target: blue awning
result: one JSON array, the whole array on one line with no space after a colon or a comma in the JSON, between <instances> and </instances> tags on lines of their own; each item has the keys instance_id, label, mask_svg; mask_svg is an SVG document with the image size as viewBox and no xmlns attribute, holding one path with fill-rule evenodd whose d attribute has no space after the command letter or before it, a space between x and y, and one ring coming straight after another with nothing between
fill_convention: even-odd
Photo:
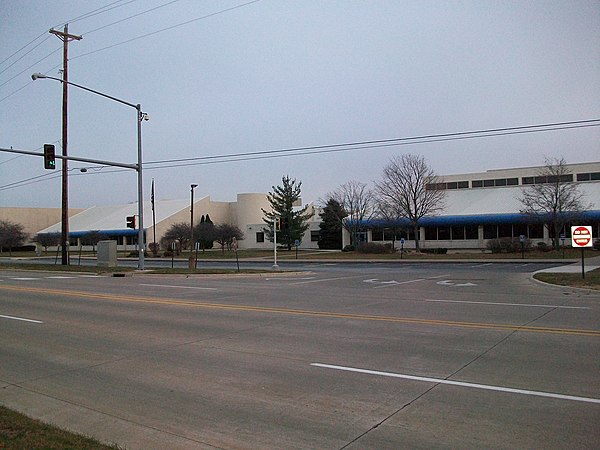
<instances>
[{"instance_id":1,"label":"blue awning","mask_svg":"<svg viewBox=\"0 0 600 450\"><path fill-rule=\"evenodd\" d=\"M427 227L442 226L455 226L503 224L521 224L544 223L548 222L549 215L545 214L536 216L522 213L506 213L502 214L459 215L439 216L432 216L424 217L418 221L419 226ZM361 225L367 228L392 227L394 226L405 228L412 227L411 222L407 219L402 219L392 222L382 219L361 220ZM600 210L580 212L575 220L584 224L584 222L596 222L600 221Z\"/></svg>"}]
</instances>

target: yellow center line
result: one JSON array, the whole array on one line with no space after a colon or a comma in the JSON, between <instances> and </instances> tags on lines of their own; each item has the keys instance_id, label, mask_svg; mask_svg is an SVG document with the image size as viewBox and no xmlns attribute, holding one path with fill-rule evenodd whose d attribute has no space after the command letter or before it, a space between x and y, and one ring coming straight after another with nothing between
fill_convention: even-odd
<instances>
[{"instance_id":1,"label":"yellow center line","mask_svg":"<svg viewBox=\"0 0 600 450\"><path fill-rule=\"evenodd\" d=\"M63 290L13 286L3 285L0 289L24 292L32 292L50 295L77 297L115 301L154 304L211 309L232 310L238 311L279 314L359 320L376 321L456 327L544 333L578 335L583 336L600 337L600 330L558 328L487 323L440 320L363 314L355 314L292 309L286 308L253 306L186 301L169 298L152 298L148 297Z\"/></svg>"}]
</instances>

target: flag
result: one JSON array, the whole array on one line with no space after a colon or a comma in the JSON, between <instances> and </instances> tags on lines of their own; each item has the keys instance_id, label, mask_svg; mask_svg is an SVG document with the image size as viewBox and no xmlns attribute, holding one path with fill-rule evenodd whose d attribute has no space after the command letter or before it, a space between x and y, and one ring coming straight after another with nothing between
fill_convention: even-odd
<instances>
[{"instance_id":1,"label":"flag","mask_svg":"<svg viewBox=\"0 0 600 450\"><path fill-rule=\"evenodd\" d=\"M155 208L155 194L154 183L154 179L152 179L151 194L151 199L152 209L154 212Z\"/></svg>"}]
</instances>

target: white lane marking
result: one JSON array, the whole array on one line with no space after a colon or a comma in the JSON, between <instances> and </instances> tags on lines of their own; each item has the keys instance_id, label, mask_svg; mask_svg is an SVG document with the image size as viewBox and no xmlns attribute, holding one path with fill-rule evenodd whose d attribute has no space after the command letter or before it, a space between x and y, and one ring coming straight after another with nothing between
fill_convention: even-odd
<instances>
[{"instance_id":1,"label":"white lane marking","mask_svg":"<svg viewBox=\"0 0 600 450\"><path fill-rule=\"evenodd\" d=\"M217 288L203 287L190 286L172 285L151 284L140 284L140 286L155 287L173 288L186 289L207 290L217 290Z\"/></svg>"},{"instance_id":2,"label":"white lane marking","mask_svg":"<svg viewBox=\"0 0 600 450\"><path fill-rule=\"evenodd\" d=\"M458 283L451 280L442 280L444 281L439 281L435 284L447 286L464 287L464 286L468 287L477 286L476 284L468 282L466 283Z\"/></svg>"},{"instance_id":3,"label":"white lane marking","mask_svg":"<svg viewBox=\"0 0 600 450\"><path fill-rule=\"evenodd\" d=\"M342 277L333 278L325 279L318 279L306 281L302 281L294 283L290 283L290 285L297 285L313 283L320 282L333 281L347 279L356 278L362 276L361 274L360 276Z\"/></svg>"},{"instance_id":4,"label":"white lane marking","mask_svg":"<svg viewBox=\"0 0 600 450\"><path fill-rule=\"evenodd\" d=\"M538 304L527 304L513 303L491 302L463 301L450 300L426 299L424 301L433 302L460 303L490 305L512 306L531 307L555 308L570 309L591 309L588 307L568 306L560 305Z\"/></svg>"},{"instance_id":5,"label":"white lane marking","mask_svg":"<svg viewBox=\"0 0 600 450\"><path fill-rule=\"evenodd\" d=\"M426 382L438 384L442 384L494 391L544 397L582 402L600 404L600 399L567 395L540 391L536 391L521 389L509 388L498 386L480 384L425 377L407 375L389 372L375 371L371 370L317 363L312 363L311 366L323 368L374 375Z\"/></svg>"},{"instance_id":6,"label":"white lane marking","mask_svg":"<svg viewBox=\"0 0 600 450\"><path fill-rule=\"evenodd\" d=\"M483 267L488 266L494 264L492 263L482 263L484 264L479 264L471 266L469 267L472 268Z\"/></svg>"},{"instance_id":7,"label":"white lane marking","mask_svg":"<svg viewBox=\"0 0 600 450\"><path fill-rule=\"evenodd\" d=\"M43 278L50 279L74 279L78 277L70 276L47 276Z\"/></svg>"},{"instance_id":8,"label":"white lane marking","mask_svg":"<svg viewBox=\"0 0 600 450\"><path fill-rule=\"evenodd\" d=\"M101 275L79 275L79 277L84 278L104 278L107 276Z\"/></svg>"},{"instance_id":9,"label":"white lane marking","mask_svg":"<svg viewBox=\"0 0 600 450\"><path fill-rule=\"evenodd\" d=\"M266 281L290 281L290 280L294 281L301 280L312 280L317 278L315 277L303 277L295 278L297 277L292 278L288 277L276 277L274 278L265 278Z\"/></svg>"},{"instance_id":10,"label":"white lane marking","mask_svg":"<svg viewBox=\"0 0 600 450\"><path fill-rule=\"evenodd\" d=\"M34 323L42 324L43 322L41 321L30 319L23 318L11 316L4 315L0 315L0 318L2 318L14 320L23 321L27 322Z\"/></svg>"},{"instance_id":11,"label":"white lane marking","mask_svg":"<svg viewBox=\"0 0 600 450\"><path fill-rule=\"evenodd\" d=\"M392 284L384 284L377 286L374 287L374 289L382 288L392 286L398 285L407 284L424 281L426 279L412 279L414 280L409 280L401 282L395 282Z\"/></svg>"},{"instance_id":12,"label":"white lane marking","mask_svg":"<svg viewBox=\"0 0 600 450\"><path fill-rule=\"evenodd\" d=\"M33 281L42 279L40 278L22 277L21 277L14 277L9 279L20 281Z\"/></svg>"}]
</instances>

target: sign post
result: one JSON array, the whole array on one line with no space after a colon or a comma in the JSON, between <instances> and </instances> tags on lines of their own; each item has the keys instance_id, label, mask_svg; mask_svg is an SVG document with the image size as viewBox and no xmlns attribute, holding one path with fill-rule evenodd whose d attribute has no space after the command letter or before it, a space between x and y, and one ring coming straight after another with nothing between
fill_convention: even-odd
<instances>
[{"instance_id":1,"label":"sign post","mask_svg":"<svg viewBox=\"0 0 600 450\"><path fill-rule=\"evenodd\" d=\"M401 245L400 254L400 259L403 259L403 249L405 241L405 239L403 236L400 240Z\"/></svg>"},{"instance_id":2,"label":"sign post","mask_svg":"<svg viewBox=\"0 0 600 450\"><path fill-rule=\"evenodd\" d=\"M581 248L582 274L582 279L585 279L584 250L587 247L593 247L592 236L592 226L571 226L572 246L574 248Z\"/></svg>"},{"instance_id":3,"label":"sign post","mask_svg":"<svg viewBox=\"0 0 600 450\"><path fill-rule=\"evenodd\" d=\"M520 241L522 257L523 260L524 258L524 249L526 240L526 236L524 235L520 235L519 239Z\"/></svg>"},{"instance_id":4,"label":"sign post","mask_svg":"<svg viewBox=\"0 0 600 450\"><path fill-rule=\"evenodd\" d=\"M240 271L239 263L238 250L238 243L236 237L234 237L233 236L231 245L233 250L235 251L237 267L238 274Z\"/></svg>"}]
</instances>

